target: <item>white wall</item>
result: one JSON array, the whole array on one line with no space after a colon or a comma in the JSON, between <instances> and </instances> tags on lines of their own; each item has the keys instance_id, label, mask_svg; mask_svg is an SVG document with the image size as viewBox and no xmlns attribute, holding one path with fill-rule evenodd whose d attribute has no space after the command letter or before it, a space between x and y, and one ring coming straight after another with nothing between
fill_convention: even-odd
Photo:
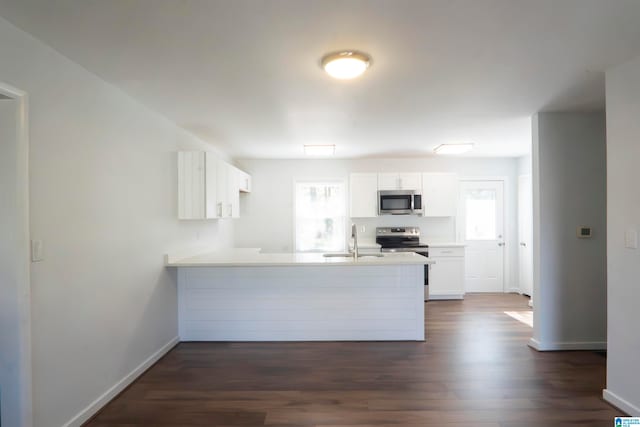
<instances>
[{"instance_id":1,"label":"white wall","mask_svg":"<svg viewBox=\"0 0 640 427\"><path fill-rule=\"evenodd\" d=\"M31 238L44 240L45 260L32 265L32 317L35 427L50 427L64 424L147 358L177 336L177 316L175 276L163 266L163 253L199 241L218 247L230 246L233 239L233 222L177 222L175 151L179 149L200 149L211 148L25 33L0 18L0 80L30 93Z\"/></svg>"},{"instance_id":2,"label":"white wall","mask_svg":"<svg viewBox=\"0 0 640 427\"><path fill-rule=\"evenodd\" d=\"M343 160L339 159L315 160L265 160L247 159L239 160L240 166L252 175L253 187L251 195L241 197L241 216L236 225L235 242L238 247L259 247L268 252L289 252L293 250L294 211L293 206L293 186L295 180L324 179L343 179L348 185L349 173L356 172L455 172L461 177L488 177L503 176L507 177L505 192L506 212L506 241L508 250L506 254L506 287L510 289L517 288L517 218L516 214L517 194L517 162L515 158L467 158L429 157L427 158L373 159ZM375 226L408 225L420 226L425 239L455 241L455 218L423 218L411 216L393 216L368 219L359 219L355 222L366 227L365 233L359 233L359 238L375 240Z\"/></svg>"},{"instance_id":3,"label":"white wall","mask_svg":"<svg viewBox=\"0 0 640 427\"><path fill-rule=\"evenodd\" d=\"M523 199L523 207L518 205L516 209L527 209L527 212L518 212L518 234L522 231L523 236L518 235L518 246L522 241L529 246L533 244L531 237L532 225L532 209L528 208L532 205L532 185L527 185L527 187L519 190L524 192L517 195ZM526 283L520 283L524 280L532 283L531 267L533 264L533 255L531 247L524 248L518 247L518 285L519 291L531 295L531 286L527 287ZM532 165L532 156L529 154L517 158L517 171L518 177L525 176L529 177L527 182L531 183ZM520 224L520 221L527 221L529 224ZM522 276L527 274L529 271L528 280ZM520 270L523 266L525 271L521 273Z\"/></svg>"},{"instance_id":4,"label":"white wall","mask_svg":"<svg viewBox=\"0 0 640 427\"><path fill-rule=\"evenodd\" d=\"M518 157L518 175L530 175L532 171L532 160L531 155L523 155L525 156Z\"/></svg>"},{"instance_id":5,"label":"white wall","mask_svg":"<svg viewBox=\"0 0 640 427\"><path fill-rule=\"evenodd\" d=\"M540 349L579 348L603 348L606 344L606 232L605 121L605 113L540 113L534 117L533 167L534 199L534 339L532 343ZM578 226L593 226L593 239L578 239L575 233Z\"/></svg>"},{"instance_id":6,"label":"white wall","mask_svg":"<svg viewBox=\"0 0 640 427\"><path fill-rule=\"evenodd\" d=\"M635 416L640 416L640 370L638 364L640 357L640 336L638 332L640 292L640 250L625 248L625 231L630 230L640 231L640 194L639 185L640 144L640 58L608 71L606 75L607 137L607 200L608 304L608 329L607 386L605 398Z\"/></svg>"},{"instance_id":7,"label":"white wall","mask_svg":"<svg viewBox=\"0 0 640 427\"><path fill-rule=\"evenodd\" d=\"M18 213L18 188L16 184L18 151L17 146L17 101L0 98L0 201L0 260L0 394L2 398L0 402L0 425L19 426L28 420L23 420L24 413L23 405L28 404L20 399L29 385L22 382L23 364L28 362L28 358L22 353L23 347L21 334L23 330L21 308L19 302L21 293L20 284L20 269L24 261L19 258L25 254L17 252L16 248L22 235Z\"/></svg>"}]
</instances>

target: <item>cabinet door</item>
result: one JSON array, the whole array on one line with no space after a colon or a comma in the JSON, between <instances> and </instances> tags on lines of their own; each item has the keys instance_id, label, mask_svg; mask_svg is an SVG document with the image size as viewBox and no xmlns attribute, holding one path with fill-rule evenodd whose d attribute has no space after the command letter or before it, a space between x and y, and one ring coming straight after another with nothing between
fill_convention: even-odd
<instances>
[{"instance_id":1,"label":"cabinet door","mask_svg":"<svg viewBox=\"0 0 640 427\"><path fill-rule=\"evenodd\" d=\"M430 257L436 262L430 266L429 277L429 299L459 299L463 298L465 292L464 287L464 257Z\"/></svg>"},{"instance_id":2,"label":"cabinet door","mask_svg":"<svg viewBox=\"0 0 640 427\"><path fill-rule=\"evenodd\" d=\"M378 176L378 190L395 190L399 189L399 174L395 173L379 173Z\"/></svg>"},{"instance_id":3,"label":"cabinet door","mask_svg":"<svg viewBox=\"0 0 640 427\"><path fill-rule=\"evenodd\" d=\"M421 177L421 173L400 173L398 176L398 185L399 189L404 190L413 190L420 191L422 186Z\"/></svg>"},{"instance_id":4,"label":"cabinet door","mask_svg":"<svg viewBox=\"0 0 640 427\"><path fill-rule=\"evenodd\" d=\"M456 174L446 173L426 173L422 175L423 216L436 217L455 217L457 214L457 207L459 195L458 184L458 178Z\"/></svg>"},{"instance_id":5,"label":"cabinet door","mask_svg":"<svg viewBox=\"0 0 640 427\"><path fill-rule=\"evenodd\" d=\"M247 173L241 170L238 170L238 181L239 191L245 193L250 193L251 191L251 176Z\"/></svg>"},{"instance_id":6,"label":"cabinet door","mask_svg":"<svg viewBox=\"0 0 640 427\"><path fill-rule=\"evenodd\" d=\"M217 178L218 160L213 153L207 152L205 154L205 215L207 219L213 219L218 218L218 212L216 207L217 199L217 184L216 182Z\"/></svg>"},{"instance_id":7,"label":"cabinet door","mask_svg":"<svg viewBox=\"0 0 640 427\"><path fill-rule=\"evenodd\" d=\"M201 219L205 218L205 152L178 152L178 219Z\"/></svg>"},{"instance_id":8,"label":"cabinet door","mask_svg":"<svg viewBox=\"0 0 640 427\"><path fill-rule=\"evenodd\" d=\"M240 190L239 186L240 176L241 171L237 168L231 165L228 165L227 196L227 204L226 208L228 209L227 216L231 218L239 218L239 194Z\"/></svg>"},{"instance_id":9,"label":"cabinet door","mask_svg":"<svg viewBox=\"0 0 640 427\"><path fill-rule=\"evenodd\" d=\"M377 201L378 177L376 173L355 173L350 175L350 216L353 218L378 217L378 199Z\"/></svg>"},{"instance_id":10,"label":"cabinet door","mask_svg":"<svg viewBox=\"0 0 640 427\"><path fill-rule=\"evenodd\" d=\"M218 161L217 165L216 196L216 200L215 209L219 218L225 218L229 216L228 202L228 185L229 165L223 161Z\"/></svg>"}]
</instances>

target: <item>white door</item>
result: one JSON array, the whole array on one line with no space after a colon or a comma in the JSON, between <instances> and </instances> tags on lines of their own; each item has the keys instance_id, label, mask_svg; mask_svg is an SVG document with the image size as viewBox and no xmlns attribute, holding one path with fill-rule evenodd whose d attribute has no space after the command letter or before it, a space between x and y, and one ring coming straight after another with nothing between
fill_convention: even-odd
<instances>
[{"instance_id":1,"label":"white door","mask_svg":"<svg viewBox=\"0 0 640 427\"><path fill-rule=\"evenodd\" d=\"M460 181L460 204L459 233L462 241L466 244L465 271L465 286L467 292L504 292L504 181Z\"/></svg>"},{"instance_id":2,"label":"white door","mask_svg":"<svg viewBox=\"0 0 640 427\"><path fill-rule=\"evenodd\" d=\"M521 292L532 297L533 289L533 261L532 238L532 184L530 175L520 175L518 181L518 211L519 243L519 284Z\"/></svg>"}]
</instances>

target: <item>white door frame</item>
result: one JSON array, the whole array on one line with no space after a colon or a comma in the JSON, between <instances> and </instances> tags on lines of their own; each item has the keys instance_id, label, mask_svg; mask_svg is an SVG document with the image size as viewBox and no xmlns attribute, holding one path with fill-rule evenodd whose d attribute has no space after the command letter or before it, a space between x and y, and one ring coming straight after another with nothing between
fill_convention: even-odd
<instances>
[{"instance_id":1,"label":"white door frame","mask_svg":"<svg viewBox=\"0 0 640 427\"><path fill-rule=\"evenodd\" d=\"M458 181L463 182L492 181L499 181L503 183L503 240L506 245L503 251L503 292L513 292L514 290L506 284L511 283L511 274L509 253L510 233L509 235L510 220L507 214L510 200L509 195L509 176L461 176ZM458 212L456 218L456 237L458 241L463 241L462 228L461 207L458 203Z\"/></svg>"},{"instance_id":2,"label":"white door frame","mask_svg":"<svg viewBox=\"0 0 640 427\"><path fill-rule=\"evenodd\" d=\"M32 427L32 367L31 344L31 292L30 269L30 226L29 203L29 165L28 98L27 93L9 85L0 82L0 93L16 103L17 111L17 129L16 134L17 154L16 158L17 164L15 181L18 197L16 201L17 218L19 223L17 243L15 249L15 254L22 254L18 257L17 274L19 293L17 304L18 308L20 329L19 333L21 342L19 351L23 362L20 369L21 385L20 395L21 407L19 411L23 422L21 427Z\"/></svg>"}]
</instances>

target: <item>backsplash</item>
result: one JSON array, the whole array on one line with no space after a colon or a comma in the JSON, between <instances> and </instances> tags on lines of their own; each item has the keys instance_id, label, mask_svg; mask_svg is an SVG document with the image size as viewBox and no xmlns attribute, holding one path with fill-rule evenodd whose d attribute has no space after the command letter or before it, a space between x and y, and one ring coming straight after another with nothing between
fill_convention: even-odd
<instances>
[{"instance_id":1,"label":"backsplash","mask_svg":"<svg viewBox=\"0 0 640 427\"><path fill-rule=\"evenodd\" d=\"M351 223L355 223L358 227L358 237L363 240L370 241L375 240L376 227L406 227L410 226L419 227L421 231L421 239L424 241L432 240L439 241L456 241L455 217L424 217L409 215L389 215L372 218L356 218L352 219Z\"/></svg>"}]
</instances>

